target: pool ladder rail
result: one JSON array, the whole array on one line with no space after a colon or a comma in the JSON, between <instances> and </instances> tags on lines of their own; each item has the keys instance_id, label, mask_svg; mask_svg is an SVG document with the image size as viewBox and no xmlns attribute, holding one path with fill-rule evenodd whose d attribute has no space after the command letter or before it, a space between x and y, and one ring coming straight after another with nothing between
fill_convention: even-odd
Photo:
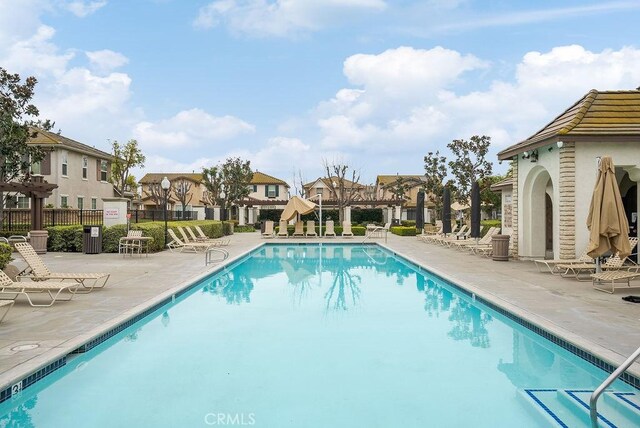
<instances>
[{"instance_id":1,"label":"pool ladder rail","mask_svg":"<svg viewBox=\"0 0 640 428\"><path fill-rule=\"evenodd\" d=\"M217 247L210 247L206 249L205 254L205 265L213 263L218 263L223 261L227 259L229 255L228 251L222 248L215 246ZM214 254L223 257L221 258L214 258Z\"/></svg>"},{"instance_id":2,"label":"pool ladder rail","mask_svg":"<svg viewBox=\"0 0 640 428\"><path fill-rule=\"evenodd\" d=\"M590 404L589 402L591 424L592 428L598 428L598 421L597 402L602 393L624 372L640 357L640 347L633 353L599 386L595 389L590 398Z\"/></svg>"}]
</instances>

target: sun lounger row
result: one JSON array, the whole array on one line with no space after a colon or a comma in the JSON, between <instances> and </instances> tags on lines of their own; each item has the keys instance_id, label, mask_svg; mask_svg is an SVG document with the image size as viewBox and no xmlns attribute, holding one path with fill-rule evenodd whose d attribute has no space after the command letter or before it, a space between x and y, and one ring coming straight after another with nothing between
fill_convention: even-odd
<instances>
[{"instance_id":1,"label":"sun lounger row","mask_svg":"<svg viewBox=\"0 0 640 428\"><path fill-rule=\"evenodd\" d=\"M274 222L268 219L265 223L265 228L262 237L265 238L282 237L287 238L289 237L288 228L288 222L284 220L280 220L277 234L274 230ZM301 220L295 223L294 230L292 237L317 237L318 235L316 231L315 221L308 219L305 232L304 224ZM323 236L328 237L336 237L334 222L331 220L325 221L325 230ZM352 237L354 236L351 230L351 223L347 221L343 221L343 228L341 236L346 237Z\"/></svg>"},{"instance_id":2,"label":"sun lounger row","mask_svg":"<svg viewBox=\"0 0 640 428\"><path fill-rule=\"evenodd\" d=\"M417 235L419 239L426 243L435 244L471 253L488 257L493 256L493 245L492 238L500 232L500 227L490 227L488 231L479 239L474 239L470 238L470 229L464 224L460 229L456 231L456 227L452 228L452 233L448 234L443 234L440 229L440 233Z\"/></svg>"}]
</instances>

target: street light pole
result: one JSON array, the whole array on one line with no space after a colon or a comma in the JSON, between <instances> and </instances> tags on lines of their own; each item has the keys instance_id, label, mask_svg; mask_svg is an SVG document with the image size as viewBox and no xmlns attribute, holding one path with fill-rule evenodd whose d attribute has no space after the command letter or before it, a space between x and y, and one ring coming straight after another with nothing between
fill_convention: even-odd
<instances>
[{"instance_id":1,"label":"street light pole","mask_svg":"<svg viewBox=\"0 0 640 428\"><path fill-rule=\"evenodd\" d=\"M171 184L166 175L161 182L161 187L163 191L164 197L164 246L168 248L168 233L167 216L168 194L169 189Z\"/></svg>"},{"instance_id":2,"label":"street light pole","mask_svg":"<svg viewBox=\"0 0 640 428\"><path fill-rule=\"evenodd\" d=\"M226 201L225 200L226 194L224 190L224 187L222 187L222 189L220 193L220 197L222 201L221 214L221 221L225 221L225 217L226 217L225 213L226 209L225 204Z\"/></svg>"}]
</instances>

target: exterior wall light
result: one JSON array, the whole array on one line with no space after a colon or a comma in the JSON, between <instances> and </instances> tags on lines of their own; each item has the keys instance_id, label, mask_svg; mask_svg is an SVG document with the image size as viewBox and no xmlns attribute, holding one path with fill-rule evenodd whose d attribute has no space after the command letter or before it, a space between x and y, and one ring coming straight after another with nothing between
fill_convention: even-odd
<instances>
[{"instance_id":1,"label":"exterior wall light","mask_svg":"<svg viewBox=\"0 0 640 428\"><path fill-rule=\"evenodd\" d=\"M563 141L557 141L556 144L559 149L561 149L562 148L564 144Z\"/></svg>"}]
</instances>

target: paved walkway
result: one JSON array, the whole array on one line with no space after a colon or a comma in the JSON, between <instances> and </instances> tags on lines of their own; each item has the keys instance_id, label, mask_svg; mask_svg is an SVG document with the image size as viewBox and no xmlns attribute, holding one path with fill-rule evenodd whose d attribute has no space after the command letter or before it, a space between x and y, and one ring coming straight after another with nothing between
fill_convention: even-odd
<instances>
[{"instance_id":1,"label":"paved walkway","mask_svg":"<svg viewBox=\"0 0 640 428\"><path fill-rule=\"evenodd\" d=\"M54 271L100 271L113 273L108 285L104 290L76 296L72 302L60 302L49 308L31 308L21 297L0 327L0 387L8 385L34 371L47 362L65 355L82 344L186 286L196 278L204 276L218 266L205 266L203 254L162 252L144 257L124 257L114 254L87 255L72 253L50 253L44 256L45 261ZM640 305L622 301L621 297L631 293L620 291L612 295L593 290L591 284L540 273L531 262L498 262L449 249L423 243L413 237L398 237L390 234L385 245L383 238L375 241L525 318L614 363L620 363L640 345ZM228 248L232 260L264 242L257 233L234 234ZM16 253L14 263L19 267L25 265ZM38 345L35 349L19 350L21 345ZM636 365L631 372L640 376L640 366ZM299 242L295 240L275 240L275 242ZM343 241L360 242L360 237Z\"/></svg>"}]
</instances>

